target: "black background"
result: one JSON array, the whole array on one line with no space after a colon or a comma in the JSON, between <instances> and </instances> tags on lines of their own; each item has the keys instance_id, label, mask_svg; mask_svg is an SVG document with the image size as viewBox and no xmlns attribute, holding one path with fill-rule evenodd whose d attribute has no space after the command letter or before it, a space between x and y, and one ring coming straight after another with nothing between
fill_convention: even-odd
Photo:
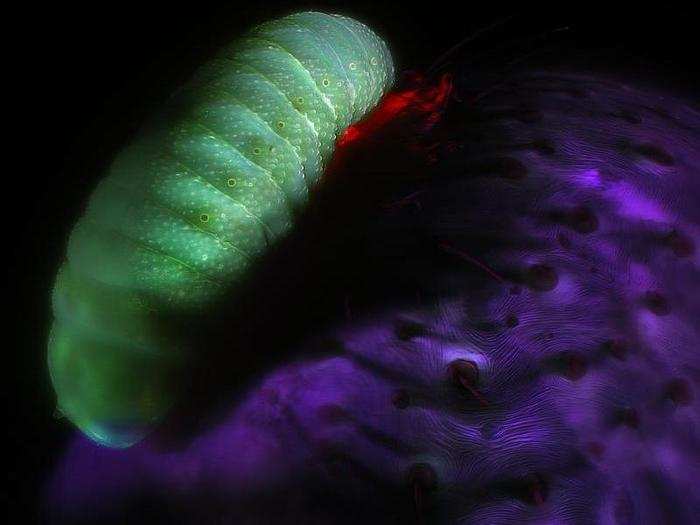
<instances>
[{"instance_id":1,"label":"black background","mask_svg":"<svg viewBox=\"0 0 700 525\"><path fill-rule=\"evenodd\" d=\"M617 72L696 97L698 85L697 31L692 16L664 4L644 6L640 2L612 11L610 5L596 7L586 3L570 3L555 9L542 5L516 9L500 3L390 2L249 2L240 5L209 2L153 4L118 1L80 5L24 6L23 13L5 17L5 23L19 30L12 46L6 49L6 83L18 92L5 97L5 113L18 115L4 122L11 141L5 141L4 192L6 233L11 234L6 272L10 286L5 301L11 315L6 329L19 337L5 345L5 375L10 381L3 385L7 444L3 447L11 461L5 472L1 506L19 507L19 522L37 519L38 489L68 437L67 423L53 418L54 401L45 366L45 341L50 320L49 297L51 282L62 257L66 237L103 167L153 106L175 88L203 60L219 46L258 22L304 8L335 10L360 19L379 32L390 44L400 70L422 70L451 46L496 21L511 17L503 25L460 50L453 60L458 61L473 54L485 57L474 66L476 75L482 67L503 68L516 54L497 51L504 41L523 39L523 48L542 50L531 59ZM552 32L566 25L567 31Z\"/></svg>"}]
</instances>

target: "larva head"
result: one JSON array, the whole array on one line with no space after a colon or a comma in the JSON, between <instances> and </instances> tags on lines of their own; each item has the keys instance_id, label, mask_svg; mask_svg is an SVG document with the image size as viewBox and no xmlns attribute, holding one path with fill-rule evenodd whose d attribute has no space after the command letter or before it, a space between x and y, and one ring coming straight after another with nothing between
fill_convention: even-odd
<instances>
[{"instance_id":1,"label":"larva head","mask_svg":"<svg viewBox=\"0 0 700 525\"><path fill-rule=\"evenodd\" d=\"M338 136L350 125L360 120L375 107L381 98L392 87L395 72L391 54L385 42L364 24L345 16L315 12L301 12L276 20L265 23L253 29L248 35L258 42L268 42L273 48L280 43L282 49L298 58L315 84L313 96L320 94L326 104L331 107L335 122L335 132ZM322 140L326 137L318 136Z\"/></svg>"}]
</instances>

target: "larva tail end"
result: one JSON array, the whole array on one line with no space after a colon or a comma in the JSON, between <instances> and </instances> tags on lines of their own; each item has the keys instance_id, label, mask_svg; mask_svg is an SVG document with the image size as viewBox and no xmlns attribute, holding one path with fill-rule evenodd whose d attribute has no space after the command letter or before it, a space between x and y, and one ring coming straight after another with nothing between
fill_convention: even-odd
<instances>
[{"instance_id":1,"label":"larva tail end","mask_svg":"<svg viewBox=\"0 0 700 525\"><path fill-rule=\"evenodd\" d=\"M169 383L177 368L174 362L164 363L162 359L144 352L133 350L127 351L116 344L90 338L59 321L54 325L49 343L48 361L50 373L57 397L59 410L87 436L98 444L113 448L126 448L142 440L162 418L171 404L171 391Z\"/></svg>"}]
</instances>

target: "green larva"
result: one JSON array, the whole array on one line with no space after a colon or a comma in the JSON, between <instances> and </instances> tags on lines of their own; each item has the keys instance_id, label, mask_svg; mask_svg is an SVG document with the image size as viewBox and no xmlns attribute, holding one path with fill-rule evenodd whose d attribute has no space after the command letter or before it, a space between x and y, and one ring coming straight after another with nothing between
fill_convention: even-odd
<instances>
[{"instance_id":1,"label":"green larva","mask_svg":"<svg viewBox=\"0 0 700 525\"><path fill-rule=\"evenodd\" d=\"M235 293L235 287L270 245L291 230L294 215L304 206L341 132L368 112L391 86L394 67L385 43L362 24L342 16L306 11L260 25L223 50L197 72L192 80L175 94L113 162L69 238L66 259L58 273L53 293L54 322L49 340L48 363L60 410L90 438L109 447L126 447L142 439L164 415L174 401L169 372L185 365L187 352L174 334L177 324L207 313L226 294Z\"/></svg>"}]
</instances>

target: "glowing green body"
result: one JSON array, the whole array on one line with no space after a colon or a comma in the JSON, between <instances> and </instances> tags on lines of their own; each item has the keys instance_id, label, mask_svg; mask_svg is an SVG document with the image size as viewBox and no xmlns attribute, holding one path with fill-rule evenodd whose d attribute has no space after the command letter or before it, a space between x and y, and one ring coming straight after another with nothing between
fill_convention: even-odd
<instances>
[{"instance_id":1,"label":"glowing green body","mask_svg":"<svg viewBox=\"0 0 700 525\"><path fill-rule=\"evenodd\" d=\"M389 88L394 74L391 58L384 43L362 24L344 17L308 11L260 25L209 61L115 160L104 180L99 184L69 240L66 260L59 272L53 293L54 322L49 343L49 367L61 411L92 439L109 446L122 447L136 443L159 421L173 402L172 371L186 365L186 349L180 347L176 325L205 314L226 294L235 293L235 287L268 246L290 230L295 212L304 206L332 151L336 137L351 123L363 117Z\"/></svg>"}]
</instances>

